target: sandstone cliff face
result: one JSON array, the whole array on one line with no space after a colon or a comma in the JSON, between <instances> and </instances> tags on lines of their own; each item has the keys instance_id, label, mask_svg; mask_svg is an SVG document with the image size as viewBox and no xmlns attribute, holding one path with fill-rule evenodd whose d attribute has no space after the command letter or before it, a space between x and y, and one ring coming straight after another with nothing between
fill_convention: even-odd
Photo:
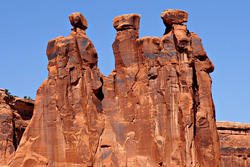
<instances>
[{"instance_id":1,"label":"sandstone cliff face","mask_svg":"<svg viewBox=\"0 0 250 167\"><path fill-rule=\"evenodd\" d=\"M86 35L87 21L81 14L75 13L70 16L70 21L73 27L70 37L59 37L53 40L49 41L47 49L49 76L38 89L35 104L34 115L22 138L21 142L14 156L9 162L9 166L14 167L48 166L52 167L99 167L103 166L128 167L154 167L158 166L169 167L188 167L199 166L214 167L220 165L220 156L219 139L216 131L215 114L211 93L211 80L209 73L213 71L213 65L204 51L200 38L194 33L190 33L184 24L188 19L187 13L179 10L165 10L161 16L166 27L165 33L161 38L155 37L148 37L138 38L140 15L134 14L123 15L115 18L113 24L117 32L113 47L115 58L115 69L108 77L102 76L97 67L97 54L93 45Z\"/></svg>"},{"instance_id":2,"label":"sandstone cliff face","mask_svg":"<svg viewBox=\"0 0 250 167\"><path fill-rule=\"evenodd\" d=\"M217 127L219 135L221 148L221 167L249 167L250 165L250 124L237 123L227 122L217 122Z\"/></svg>"},{"instance_id":3,"label":"sandstone cliff face","mask_svg":"<svg viewBox=\"0 0 250 167\"><path fill-rule=\"evenodd\" d=\"M8 92L0 88L0 166L5 165L7 165L8 160L13 154L17 148L22 136L25 129L28 125L33 114L33 109L34 105L33 101L12 96L7 93Z\"/></svg>"},{"instance_id":4,"label":"sandstone cliff face","mask_svg":"<svg viewBox=\"0 0 250 167\"><path fill-rule=\"evenodd\" d=\"M219 146L214 117L214 111L211 93L211 80L208 73L213 70L213 66L207 56L197 35L193 33L189 33L185 25L182 24L182 16L178 17L178 10L176 15L170 14L178 24L168 24L167 19L163 12L162 16L164 21L167 26L166 32L161 38L155 37L145 37L138 40L138 34L140 15L125 15L114 18L114 26L117 31L117 35L113 47L116 65L116 70L111 75L104 79L104 85L103 89L104 93L103 108L105 112L105 129L101 137L101 145L97 152L97 166L196 166L218 166L219 162Z\"/></svg>"}]
</instances>

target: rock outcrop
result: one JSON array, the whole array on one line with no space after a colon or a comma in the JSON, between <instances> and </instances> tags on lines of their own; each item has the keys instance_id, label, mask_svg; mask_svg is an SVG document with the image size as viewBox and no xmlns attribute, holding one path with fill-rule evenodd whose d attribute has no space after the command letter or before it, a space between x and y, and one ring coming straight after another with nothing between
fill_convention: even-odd
<instances>
[{"instance_id":1,"label":"rock outcrop","mask_svg":"<svg viewBox=\"0 0 250 167\"><path fill-rule=\"evenodd\" d=\"M219 134L221 149L221 167L249 167L250 165L250 124L226 122L217 122L217 129Z\"/></svg>"},{"instance_id":2,"label":"rock outcrop","mask_svg":"<svg viewBox=\"0 0 250 167\"><path fill-rule=\"evenodd\" d=\"M63 166L67 167L86 166L92 166L101 135L104 128L104 119L101 100L103 99L102 89L103 83L97 68L97 54L92 43L85 34L86 20L81 14L77 13L70 16L70 20L74 28L68 37L59 37L53 40L49 41L47 49L47 55L49 62L48 66L49 74L48 79L43 82L37 92L33 117L29 127L25 132L14 158L10 161L10 166L26 167L41 166Z\"/></svg>"},{"instance_id":3,"label":"rock outcrop","mask_svg":"<svg viewBox=\"0 0 250 167\"><path fill-rule=\"evenodd\" d=\"M34 104L33 100L30 100L16 97L9 94L7 90L0 89L0 166L8 165L7 164L7 162L13 154L17 148L17 146L18 146L22 136L32 117Z\"/></svg>"},{"instance_id":4,"label":"rock outcrop","mask_svg":"<svg viewBox=\"0 0 250 167\"><path fill-rule=\"evenodd\" d=\"M99 167L103 166L128 167L154 167L158 166L169 167L191 167L195 166L208 167L215 167L220 165L220 155L219 140L216 129L214 107L211 92L211 79L209 74L214 68L202 46L201 40L195 33L191 33L183 23L187 21L187 12L178 10L165 10L161 16L166 26L165 34L161 37L147 37L139 38L139 29L140 15L132 14L119 16L114 19L113 25L117 32L113 47L115 58L115 69L108 77L102 76L97 67L97 54L93 45L86 35L87 21L80 13L71 14L70 19L73 28L69 37L59 37L48 42L47 52L49 76L38 89L35 104L34 115L22 138L19 146L14 156L9 162L9 167L29 167L38 166L61 167Z\"/></svg>"}]
</instances>

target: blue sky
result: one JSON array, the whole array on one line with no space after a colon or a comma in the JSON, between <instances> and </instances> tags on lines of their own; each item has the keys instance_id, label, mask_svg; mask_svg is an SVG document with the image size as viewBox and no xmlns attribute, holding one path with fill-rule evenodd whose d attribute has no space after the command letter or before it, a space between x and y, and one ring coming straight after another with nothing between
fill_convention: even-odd
<instances>
[{"instance_id":1,"label":"blue sky","mask_svg":"<svg viewBox=\"0 0 250 167\"><path fill-rule=\"evenodd\" d=\"M188 11L189 15L188 29L196 33L201 37L205 49L209 57L215 65L215 70L211 75L213 82L212 91L216 109L217 120L224 120L238 122L250 122L250 12L250 0L211 0L207 1L193 0L161 0L157 1L137 0L128 0L124 1L110 0L103 1L99 0L84 1L80 0L43 0L39 1L29 0L1 0L0 5L0 52L1 56L0 65L0 88L8 89L13 94L21 97L28 96L35 98L36 90L47 77L47 64L46 49L48 41L59 36L68 36L71 30L71 26L68 20L68 16L74 12L80 12L87 18L89 27L86 32L88 36L93 42L98 53L99 59L98 66L103 74L108 75L114 68L114 60L112 46L116 32L112 25L112 21L115 16L131 13L136 13L141 14L140 31L140 37L147 36L156 36L161 37L165 28L160 17L161 12L167 9L180 9Z\"/></svg>"}]
</instances>

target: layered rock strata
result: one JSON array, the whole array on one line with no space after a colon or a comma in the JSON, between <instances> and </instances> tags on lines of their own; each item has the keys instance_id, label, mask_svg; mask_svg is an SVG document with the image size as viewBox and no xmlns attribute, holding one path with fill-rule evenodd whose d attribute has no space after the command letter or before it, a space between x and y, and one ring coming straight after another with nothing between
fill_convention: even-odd
<instances>
[{"instance_id":1,"label":"layered rock strata","mask_svg":"<svg viewBox=\"0 0 250 167\"><path fill-rule=\"evenodd\" d=\"M31 118L32 118L33 112L34 102L31 100L16 97L9 94L7 90L0 89L0 166L2 166L7 165L8 159L10 159L17 148L24 132L29 123Z\"/></svg>"},{"instance_id":2,"label":"layered rock strata","mask_svg":"<svg viewBox=\"0 0 250 167\"><path fill-rule=\"evenodd\" d=\"M158 166L169 167L188 167L199 166L214 167L220 165L220 155L219 140L216 130L214 105L211 94L211 79L209 74L214 68L202 46L201 39L194 33L189 32L183 22L187 22L187 12L178 10L166 10L161 15L166 27L165 34L161 37L147 37L139 38L139 27L140 15L130 14L116 17L113 21L113 25L117 32L113 47L115 58L115 69L108 77L102 76L97 67L97 54L92 43L85 34L87 23L85 18L79 13L71 14L70 19L73 28L69 37L59 37L48 42L47 52L49 76L38 89L35 104L34 115L30 124L26 130L14 157L9 161L9 166L14 167L46 166L55 167L76 167L80 166L93 167L109 166L122 167Z\"/></svg>"},{"instance_id":3,"label":"layered rock strata","mask_svg":"<svg viewBox=\"0 0 250 167\"><path fill-rule=\"evenodd\" d=\"M217 122L217 129L219 134L221 149L221 167L249 167L250 165L250 124L226 122Z\"/></svg>"}]
</instances>

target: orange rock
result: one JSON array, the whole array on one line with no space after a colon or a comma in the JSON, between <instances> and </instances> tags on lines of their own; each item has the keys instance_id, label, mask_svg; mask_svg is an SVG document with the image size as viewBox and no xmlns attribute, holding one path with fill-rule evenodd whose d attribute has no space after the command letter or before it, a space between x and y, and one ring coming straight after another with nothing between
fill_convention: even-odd
<instances>
[{"instance_id":1,"label":"orange rock","mask_svg":"<svg viewBox=\"0 0 250 167\"><path fill-rule=\"evenodd\" d=\"M188 21L188 13L185 11L180 10L176 9L167 9L169 10L164 10L166 11L162 12L161 17L162 18L164 23L169 25L174 24L180 24Z\"/></svg>"},{"instance_id":2,"label":"orange rock","mask_svg":"<svg viewBox=\"0 0 250 167\"><path fill-rule=\"evenodd\" d=\"M139 28L140 15L138 14L128 14L120 16L114 18L113 21L113 25L116 30L118 30L133 29L138 30Z\"/></svg>"},{"instance_id":3,"label":"orange rock","mask_svg":"<svg viewBox=\"0 0 250 167\"><path fill-rule=\"evenodd\" d=\"M34 115L30 124L23 136L20 144L14 156L9 162L9 167L58 166L87 166L91 167L112 166L120 167L124 166L133 167L147 166L152 167L160 166L167 167L189 167L193 166L216 167L220 165L220 153L219 140L216 130L214 107L211 92L211 80L209 73L213 71L213 65L207 56L197 35L188 31L185 25L180 24L187 20L187 14L176 10L168 10L162 17L171 21L172 25L161 38L157 37L146 37L139 39L139 27L140 15L132 14L115 17L113 24L117 32L113 47L115 58L115 69L108 77L102 76L97 67L97 54L93 45L86 35L83 26L80 15L72 15L71 21L74 28L69 37L59 37L53 40L49 41L47 51L49 76L38 89L35 105Z\"/></svg>"},{"instance_id":4,"label":"orange rock","mask_svg":"<svg viewBox=\"0 0 250 167\"><path fill-rule=\"evenodd\" d=\"M88 28L87 21L85 17L80 13L72 13L69 17L70 22L73 27L75 28L79 28L84 30Z\"/></svg>"},{"instance_id":5,"label":"orange rock","mask_svg":"<svg viewBox=\"0 0 250 167\"><path fill-rule=\"evenodd\" d=\"M250 124L226 122L225 121L223 122L217 122L217 128L219 135L220 139L221 151L221 167L249 167L250 165Z\"/></svg>"},{"instance_id":6,"label":"orange rock","mask_svg":"<svg viewBox=\"0 0 250 167\"><path fill-rule=\"evenodd\" d=\"M101 102L103 98L102 89L102 79L97 68L97 54L92 43L88 38L83 30L79 28L77 23L76 29L73 29L69 37L59 37L48 42L47 54L49 62L48 66L49 74L48 79L44 81L38 90L35 104L34 115L29 127L25 132L14 158L9 163L10 166L26 167L41 166L45 165L52 166L92 166L101 135L104 127L104 119L102 106ZM75 14L71 15L75 20ZM76 18L82 15L78 14Z\"/></svg>"},{"instance_id":7,"label":"orange rock","mask_svg":"<svg viewBox=\"0 0 250 167\"><path fill-rule=\"evenodd\" d=\"M7 91L0 89L0 166L8 165L7 164L8 160L12 157L19 144L20 141L25 130L28 125L33 114L33 109L34 105L32 100L28 100L26 99L20 98L10 95Z\"/></svg>"},{"instance_id":8,"label":"orange rock","mask_svg":"<svg viewBox=\"0 0 250 167\"><path fill-rule=\"evenodd\" d=\"M106 118L104 131L101 137L100 147L98 147L96 159L97 166L183 166L219 166L220 162L220 152L219 141L216 129L213 103L211 93L211 83L209 75L210 70L203 71L204 68L208 69L212 68L212 64L208 64L209 60L207 56L203 54L199 56L206 56L205 61L197 59L198 53L194 56L193 51L197 46L205 53L201 44L198 46L192 45L191 41L194 37L189 33L184 25L174 25L172 30L164 35L161 39L157 37L145 37L138 40L138 30L133 28L117 29L117 34L113 46L115 58L116 68L104 81L103 92L105 97L102 103ZM127 16L127 15L114 18L114 25L120 26L118 20Z\"/></svg>"}]
</instances>

